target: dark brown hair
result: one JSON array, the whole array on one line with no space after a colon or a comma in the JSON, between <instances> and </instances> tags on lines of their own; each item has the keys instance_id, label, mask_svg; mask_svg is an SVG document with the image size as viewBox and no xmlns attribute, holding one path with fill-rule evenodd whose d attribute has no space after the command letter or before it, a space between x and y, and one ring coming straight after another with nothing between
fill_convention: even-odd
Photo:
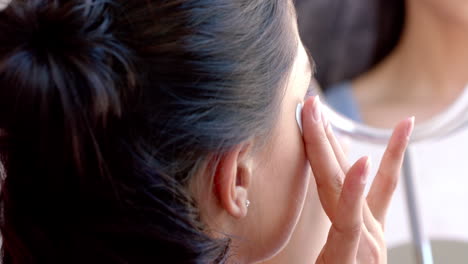
<instances>
[{"instance_id":1,"label":"dark brown hair","mask_svg":"<svg viewBox=\"0 0 468 264\"><path fill-rule=\"evenodd\" d=\"M401 38L405 21L406 8L405 7L405 0L396 0L392 1L384 0L379 0L377 7L377 27L375 41L374 54L370 66L373 67L390 54L397 45Z\"/></svg>"},{"instance_id":2,"label":"dark brown hair","mask_svg":"<svg viewBox=\"0 0 468 264\"><path fill-rule=\"evenodd\" d=\"M274 124L277 107L287 75L293 64L297 47L291 21L291 10L286 0L14 0L0 15L0 126L3 130L1 147L6 175L2 181L0 201L3 263L223 263L229 258L229 236L216 239L208 236L199 214L195 200L186 189L192 175L213 156L220 155L250 138L265 136Z\"/></svg>"},{"instance_id":3,"label":"dark brown hair","mask_svg":"<svg viewBox=\"0 0 468 264\"><path fill-rule=\"evenodd\" d=\"M311 52L317 65L317 72L315 76L325 90L345 81L352 79L369 70L388 56L398 43L402 34L406 12L405 0L352 0L348 1L340 0L318 0L314 1L304 0L296 0L299 26L303 42Z\"/></svg>"}]
</instances>

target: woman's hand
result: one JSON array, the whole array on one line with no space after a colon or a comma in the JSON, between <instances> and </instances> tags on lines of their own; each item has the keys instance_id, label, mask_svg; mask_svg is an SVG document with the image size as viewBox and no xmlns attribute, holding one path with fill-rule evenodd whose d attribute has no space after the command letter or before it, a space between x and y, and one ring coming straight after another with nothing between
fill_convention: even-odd
<instances>
[{"instance_id":1,"label":"woman's hand","mask_svg":"<svg viewBox=\"0 0 468 264\"><path fill-rule=\"evenodd\" d=\"M316 180L319 197L325 211L332 222L327 241L318 258L316 263L321 264L337 263L341 264L372 263L386 263L387 259L384 238L385 217L392 195L397 184L404 155L414 123L414 118L410 118L399 123L395 129L384 154L378 171L366 199L363 195L369 170L369 162L367 157L359 159L354 165L350 166L326 118L321 112L321 104L318 97L312 97L305 103L302 114L302 119L307 156L310 162L314 176Z\"/></svg>"}]
</instances>

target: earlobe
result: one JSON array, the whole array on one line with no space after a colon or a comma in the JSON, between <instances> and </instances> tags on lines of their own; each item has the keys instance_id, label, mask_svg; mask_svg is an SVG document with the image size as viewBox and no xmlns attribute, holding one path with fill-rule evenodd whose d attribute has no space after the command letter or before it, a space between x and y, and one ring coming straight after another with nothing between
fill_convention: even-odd
<instances>
[{"instance_id":1,"label":"earlobe","mask_svg":"<svg viewBox=\"0 0 468 264\"><path fill-rule=\"evenodd\" d=\"M224 154L217 164L215 176L216 195L219 201L219 204L228 214L237 219L241 219L247 215L247 205L248 195L252 174L251 162L250 161L245 147L240 146Z\"/></svg>"}]
</instances>

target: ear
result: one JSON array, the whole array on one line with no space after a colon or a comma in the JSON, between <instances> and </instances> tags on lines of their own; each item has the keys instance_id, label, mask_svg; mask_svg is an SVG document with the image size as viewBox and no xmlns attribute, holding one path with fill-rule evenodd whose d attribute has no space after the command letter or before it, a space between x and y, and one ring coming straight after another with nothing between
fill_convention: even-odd
<instances>
[{"instance_id":1,"label":"ear","mask_svg":"<svg viewBox=\"0 0 468 264\"><path fill-rule=\"evenodd\" d=\"M237 219L241 219L247 215L247 207L248 193L252 175L252 161L248 152L250 151L250 144L246 144L235 148L226 153L220 158L215 171L214 179L216 195L222 208L233 217Z\"/></svg>"}]
</instances>

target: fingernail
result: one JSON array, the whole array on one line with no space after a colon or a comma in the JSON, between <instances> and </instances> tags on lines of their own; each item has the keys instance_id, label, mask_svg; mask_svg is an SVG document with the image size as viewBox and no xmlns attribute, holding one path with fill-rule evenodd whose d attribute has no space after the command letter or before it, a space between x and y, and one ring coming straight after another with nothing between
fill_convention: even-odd
<instances>
[{"instance_id":1,"label":"fingernail","mask_svg":"<svg viewBox=\"0 0 468 264\"><path fill-rule=\"evenodd\" d=\"M368 177L370 168L370 160L368 156L366 156L365 158L364 156L365 162L365 164L362 169L361 176L361 183L365 185L366 184L367 184Z\"/></svg>"},{"instance_id":2,"label":"fingernail","mask_svg":"<svg viewBox=\"0 0 468 264\"><path fill-rule=\"evenodd\" d=\"M320 101L319 96L315 96L313 100L313 119L315 122L319 122L321 119L321 105Z\"/></svg>"},{"instance_id":3,"label":"fingernail","mask_svg":"<svg viewBox=\"0 0 468 264\"><path fill-rule=\"evenodd\" d=\"M409 139L412 133L414 127L415 117L413 116L409 118L408 117L409 122L407 122L406 133L406 137Z\"/></svg>"}]
</instances>

